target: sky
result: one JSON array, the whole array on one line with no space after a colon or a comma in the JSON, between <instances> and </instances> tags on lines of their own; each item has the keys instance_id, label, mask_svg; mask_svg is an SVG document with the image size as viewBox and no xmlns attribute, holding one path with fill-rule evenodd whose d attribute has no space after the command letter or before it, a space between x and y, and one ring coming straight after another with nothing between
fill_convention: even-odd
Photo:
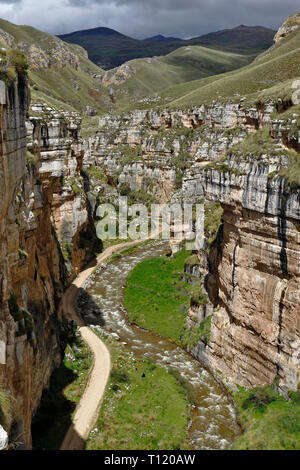
<instances>
[{"instance_id":1,"label":"sky","mask_svg":"<svg viewBox=\"0 0 300 470\"><path fill-rule=\"evenodd\" d=\"M158 34L186 38L198 36L210 32L237 26L241 24L250 25L260 25L277 29L283 22L286 17L300 10L299 0L0 0L0 17L17 24L28 24L51 34L59 34L101 26L112 28L132 37L143 38Z\"/></svg>"}]
</instances>

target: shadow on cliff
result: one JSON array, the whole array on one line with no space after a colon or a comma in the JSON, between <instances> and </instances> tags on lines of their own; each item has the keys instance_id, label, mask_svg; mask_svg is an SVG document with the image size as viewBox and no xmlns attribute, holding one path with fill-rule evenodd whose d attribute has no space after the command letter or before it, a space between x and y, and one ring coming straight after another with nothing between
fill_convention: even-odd
<instances>
[{"instance_id":1,"label":"shadow on cliff","mask_svg":"<svg viewBox=\"0 0 300 470\"><path fill-rule=\"evenodd\" d=\"M103 317L103 313L99 307L95 302L93 298L86 290L82 288L78 288L76 296L77 310L80 314L83 321L84 325L89 326L100 326L102 329L105 325L105 321Z\"/></svg>"},{"instance_id":2,"label":"shadow on cliff","mask_svg":"<svg viewBox=\"0 0 300 470\"><path fill-rule=\"evenodd\" d=\"M54 371L51 377L50 386L48 390L44 391L39 409L32 422L32 445L34 450L57 450L59 449L68 430L72 423L72 414L75 409L76 405L65 397L63 393L65 387L74 382L78 376L75 372L69 369L62 363L60 367Z\"/></svg>"}]
</instances>

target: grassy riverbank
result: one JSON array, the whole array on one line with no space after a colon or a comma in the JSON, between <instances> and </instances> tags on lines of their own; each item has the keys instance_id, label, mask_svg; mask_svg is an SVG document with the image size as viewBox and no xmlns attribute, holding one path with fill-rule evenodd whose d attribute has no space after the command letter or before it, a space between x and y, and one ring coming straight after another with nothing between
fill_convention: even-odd
<instances>
[{"instance_id":1,"label":"grassy riverbank","mask_svg":"<svg viewBox=\"0 0 300 470\"><path fill-rule=\"evenodd\" d=\"M188 449L187 441L189 414L189 405L185 388L174 375L170 374L150 360L135 358L123 345L112 339L99 335L109 348L113 365L111 375L98 420L89 437L86 449L91 450L123 450Z\"/></svg>"},{"instance_id":2,"label":"grassy riverbank","mask_svg":"<svg viewBox=\"0 0 300 470\"><path fill-rule=\"evenodd\" d=\"M188 307L189 303L190 297L183 292L178 287L179 275L183 273L185 261L190 254L190 252L183 250L173 258L165 256L144 261L137 265L128 277L127 282L124 305L128 313L129 321L164 337L169 338L178 343L183 328L186 315L183 310Z\"/></svg>"},{"instance_id":3,"label":"grassy riverbank","mask_svg":"<svg viewBox=\"0 0 300 470\"><path fill-rule=\"evenodd\" d=\"M290 401L286 400L281 396L270 386L266 386L249 390L241 389L234 397L239 409L240 420L244 430L244 434L237 439L234 444L234 449L239 450L300 450L300 394L295 392L290 392Z\"/></svg>"},{"instance_id":4,"label":"grassy riverbank","mask_svg":"<svg viewBox=\"0 0 300 470\"><path fill-rule=\"evenodd\" d=\"M76 407L81 398L89 378L89 373L93 360L91 351L81 338L77 333L71 345L67 346L64 359L60 367L54 371L52 375L49 390L44 392L39 410L33 420L32 428L33 440L33 448L37 450L55 450L59 449L72 421L72 417Z\"/></svg>"}]
</instances>

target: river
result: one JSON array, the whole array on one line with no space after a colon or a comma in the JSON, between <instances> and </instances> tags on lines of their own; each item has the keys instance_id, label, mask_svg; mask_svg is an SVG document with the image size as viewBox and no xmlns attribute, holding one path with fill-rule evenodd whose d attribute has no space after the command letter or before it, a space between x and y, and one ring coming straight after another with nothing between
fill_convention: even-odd
<instances>
[{"instance_id":1,"label":"river","mask_svg":"<svg viewBox=\"0 0 300 470\"><path fill-rule=\"evenodd\" d=\"M125 254L120 258L109 262L104 269L101 265L83 286L101 311L101 322L102 328L107 334L117 335L123 344L138 357L146 357L153 360L159 365L165 368L172 368L176 370L193 386L197 405L193 405L189 427L189 436L192 448L196 450L217 449L230 449L234 440L240 433L236 418L235 409L227 395L210 374L199 362L182 349L169 340L157 336L134 325L128 323L126 312L123 305L124 288L128 274L132 271L137 264L147 259L164 255L169 251L168 243L164 242L156 242L150 245L140 247L130 254Z\"/></svg>"}]
</instances>

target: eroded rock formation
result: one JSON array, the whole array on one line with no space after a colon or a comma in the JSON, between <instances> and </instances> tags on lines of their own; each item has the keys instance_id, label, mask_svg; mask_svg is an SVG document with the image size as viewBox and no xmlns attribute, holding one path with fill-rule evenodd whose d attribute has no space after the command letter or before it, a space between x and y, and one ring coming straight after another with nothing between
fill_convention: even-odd
<instances>
[{"instance_id":1,"label":"eroded rock formation","mask_svg":"<svg viewBox=\"0 0 300 470\"><path fill-rule=\"evenodd\" d=\"M77 116L56 115L49 109L34 109L35 116L26 121L29 104L29 98L26 77L19 75L19 79L5 88L0 106L1 150L0 183L0 203L1 209L0 232L1 241L0 262L0 387L8 391L12 401L12 412L7 428L11 441L17 441L19 448L31 446L31 419L40 402L43 390L48 386L51 373L61 360L58 308L63 290L75 276L77 271L93 256L92 244L81 242L86 233L93 234L93 224L90 224L89 214L83 192L80 175L82 156L80 136L80 123Z\"/></svg>"}]
</instances>

